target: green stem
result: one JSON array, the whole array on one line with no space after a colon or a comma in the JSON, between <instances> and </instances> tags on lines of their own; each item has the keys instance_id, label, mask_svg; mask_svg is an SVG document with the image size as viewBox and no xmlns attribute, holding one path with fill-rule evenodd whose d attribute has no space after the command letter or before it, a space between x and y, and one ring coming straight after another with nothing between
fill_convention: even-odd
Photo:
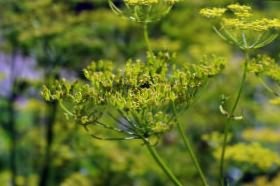
<instances>
[{"instance_id":1,"label":"green stem","mask_svg":"<svg viewBox=\"0 0 280 186\"><path fill-rule=\"evenodd\" d=\"M8 97L8 117L8 131L10 139L10 145L9 147L10 157L9 161L11 174L11 186L16 186L17 168L17 137L16 118L15 120L16 114L16 110L15 103L16 99L20 92L18 92L18 85L16 76L15 72L16 56L16 51L15 49L12 53L11 58L10 78L10 79L12 83L11 92L9 96Z\"/></svg>"},{"instance_id":2,"label":"green stem","mask_svg":"<svg viewBox=\"0 0 280 186\"><path fill-rule=\"evenodd\" d=\"M151 53L152 55L152 49L150 43L148 32L148 24L146 23L144 23L144 29L143 27L144 33L144 37L147 49L150 55Z\"/></svg>"},{"instance_id":3,"label":"green stem","mask_svg":"<svg viewBox=\"0 0 280 186\"><path fill-rule=\"evenodd\" d=\"M229 133L230 123L231 121L238 104L240 100L241 94L244 87L245 82L247 74L247 71L249 59L249 53L247 50L245 53L245 61L244 66L243 73L239 89L235 100L226 122L224 130L224 136L222 150L220 161L220 185L222 186L226 185L224 183L224 163L226 150L228 138Z\"/></svg>"},{"instance_id":4,"label":"green stem","mask_svg":"<svg viewBox=\"0 0 280 186\"><path fill-rule=\"evenodd\" d=\"M163 160L161 158L154 147L150 145L147 141L144 141L147 148L154 159L160 167L169 178L174 184L174 185L178 186L182 186L182 184L180 182L175 176L172 172L167 166Z\"/></svg>"},{"instance_id":5,"label":"green stem","mask_svg":"<svg viewBox=\"0 0 280 186\"><path fill-rule=\"evenodd\" d=\"M202 170L195 154L191 145L190 141L186 135L185 134L182 126L177 119L177 112L174 103L173 103L172 107L174 115L175 115L176 121L176 125L180 135L183 140L184 144L186 147L190 156L191 156L192 161L194 164L199 174L201 181L202 182L204 186L209 186L209 184L208 184L205 176Z\"/></svg>"}]
</instances>

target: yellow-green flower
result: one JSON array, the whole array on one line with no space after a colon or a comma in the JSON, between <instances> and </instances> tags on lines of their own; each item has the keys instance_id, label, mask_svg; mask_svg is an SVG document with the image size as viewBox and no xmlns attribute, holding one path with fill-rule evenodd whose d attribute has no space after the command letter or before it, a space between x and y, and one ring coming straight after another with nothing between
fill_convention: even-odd
<instances>
[{"instance_id":1,"label":"yellow-green flower","mask_svg":"<svg viewBox=\"0 0 280 186\"><path fill-rule=\"evenodd\" d=\"M200 14L205 17L210 18L220 17L224 14L227 9L223 8L205 8L200 10Z\"/></svg>"},{"instance_id":2,"label":"yellow-green flower","mask_svg":"<svg viewBox=\"0 0 280 186\"><path fill-rule=\"evenodd\" d=\"M111 62L99 61L90 65L84 70L84 74L88 81L79 81L72 83L64 81L57 81L48 86L43 86L42 95L47 101L58 101L67 116L83 126L89 131L94 128L101 129L109 130L115 133L112 138L105 138L100 135L90 134L95 138L100 139L129 140L133 139L154 138L158 138L164 133L171 129L175 122L173 114L169 111L172 105L177 111L185 110L192 102L198 90L206 81L208 77L216 75L220 71L223 66L223 62L219 58L211 64L201 64L197 65L185 64L182 69L169 64L164 54L157 56L151 56L145 64L139 60L134 62L128 61L123 69L114 69Z\"/></svg>"},{"instance_id":3,"label":"yellow-green flower","mask_svg":"<svg viewBox=\"0 0 280 186\"><path fill-rule=\"evenodd\" d=\"M272 177L274 178L270 178L270 177L265 175L259 176L254 179L255 180L243 186L279 186L280 184L280 173L279 173L275 176Z\"/></svg>"},{"instance_id":4,"label":"yellow-green flower","mask_svg":"<svg viewBox=\"0 0 280 186\"><path fill-rule=\"evenodd\" d=\"M280 82L280 66L276 61L276 60L266 55L258 55L257 57L252 59L249 64L248 69L250 72L254 73L259 76L262 76L267 77L277 82Z\"/></svg>"},{"instance_id":5,"label":"yellow-green flower","mask_svg":"<svg viewBox=\"0 0 280 186\"><path fill-rule=\"evenodd\" d=\"M280 141L280 132L276 130L265 128L261 129L247 129L242 132L242 138L246 140L257 141L266 142L275 143L279 143Z\"/></svg>"},{"instance_id":6,"label":"yellow-green flower","mask_svg":"<svg viewBox=\"0 0 280 186\"><path fill-rule=\"evenodd\" d=\"M280 166L280 156L275 152L269 149L262 146L258 143L244 144L246 143L239 143L239 144L228 146L225 155L225 161L229 161L248 168L248 165L259 168L261 170L267 170L273 167L274 166ZM220 159L221 150L219 147L214 153L215 158Z\"/></svg>"},{"instance_id":7,"label":"yellow-green flower","mask_svg":"<svg viewBox=\"0 0 280 186\"><path fill-rule=\"evenodd\" d=\"M129 5L151 5L158 4L162 2L167 2L165 3L173 4L180 1L181 0L125 0L123 1Z\"/></svg>"},{"instance_id":8,"label":"yellow-green flower","mask_svg":"<svg viewBox=\"0 0 280 186\"><path fill-rule=\"evenodd\" d=\"M207 144L213 148L216 148L222 145L224 137L224 134L220 133L216 131L213 131L213 132L206 134L205 133L202 137L202 140L206 142ZM229 136L227 140L228 140L228 143L232 138L232 134L229 134Z\"/></svg>"},{"instance_id":9,"label":"yellow-green flower","mask_svg":"<svg viewBox=\"0 0 280 186\"><path fill-rule=\"evenodd\" d=\"M109 4L112 10L116 13L136 22L145 22L145 23L159 20L164 16L169 13L169 12L174 4L180 1L181 0L124 0L122 1L126 4L125 8L121 9L115 6L115 4L110 0L109 0Z\"/></svg>"},{"instance_id":10,"label":"yellow-green flower","mask_svg":"<svg viewBox=\"0 0 280 186\"><path fill-rule=\"evenodd\" d=\"M233 12L237 17L244 18L251 17L252 15L252 8L249 6L237 4L231 4L227 6L229 10L233 11Z\"/></svg>"},{"instance_id":11,"label":"yellow-green flower","mask_svg":"<svg viewBox=\"0 0 280 186\"><path fill-rule=\"evenodd\" d=\"M269 44L277 38L278 34L279 29L280 31L280 20L275 18L260 18L255 16L250 6L243 5L237 4L231 4L224 8L206 8L201 10L200 13L203 17L215 19L220 24L217 24L213 27L216 32L221 38L238 47L243 50L255 49L263 47Z\"/></svg>"},{"instance_id":12,"label":"yellow-green flower","mask_svg":"<svg viewBox=\"0 0 280 186\"><path fill-rule=\"evenodd\" d=\"M125 3L129 5L153 5L159 3L159 0L124 0Z\"/></svg>"}]
</instances>

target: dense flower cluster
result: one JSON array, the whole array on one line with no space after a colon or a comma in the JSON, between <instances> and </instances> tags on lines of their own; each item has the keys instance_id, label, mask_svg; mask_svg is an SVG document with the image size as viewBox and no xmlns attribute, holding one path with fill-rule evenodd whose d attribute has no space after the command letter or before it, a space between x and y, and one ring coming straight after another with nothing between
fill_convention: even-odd
<instances>
[{"instance_id":1,"label":"dense flower cluster","mask_svg":"<svg viewBox=\"0 0 280 186\"><path fill-rule=\"evenodd\" d=\"M254 21L248 22L244 21L234 18L226 18L224 19L223 20L223 25L228 28L246 30L250 30L260 32L266 31L270 29L279 29L280 27L280 21L277 19L272 19L262 18Z\"/></svg>"},{"instance_id":2,"label":"dense flower cluster","mask_svg":"<svg viewBox=\"0 0 280 186\"><path fill-rule=\"evenodd\" d=\"M248 166L248 165L259 168L261 170L267 170L273 167L274 166L280 166L280 158L278 154L269 149L263 147L258 143L244 144L246 143L239 143L239 144L228 146L225 156L225 160L231 162L239 164L244 167L250 168ZM214 153L215 158L220 159L221 150L219 147Z\"/></svg>"},{"instance_id":3,"label":"dense flower cluster","mask_svg":"<svg viewBox=\"0 0 280 186\"><path fill-rule=\"evenodd\" d=\"M124 0L122 1L126 4L125 8L120 9L112 2L114 1L109 0L109 4L112 10L119 15L121 15L133 21L140 22L145 22L145 23L159 20L164 16L169 13L169 12L174 4L180 1L181 0Z\"/></svg>"},{"instance_id":4,"label":"dense flower cluster","mask_svg":"<svg viewBox=\"0 0 280 186\"><path fill-rule=\"evenodd\" d=\"M251 7L243 5L235 4L230 4L229 6L228 4L228 9L232 11L233 11L233 12L236 16L241 18L248 17L252 16L252 12L250 11L252 11Z\"/></svg>"},{"instance_id":5,"label":"dense flower cluster","mask_svg":"<svg viewBox=\"0 0 280 186\"><path fill-rule=\"evenodd\" d=\"M263 142L278 143L280 140L280 131L270 129L266 128L262 128L264 129L247 129L243 131L242 132L242 138L246 140L259 141Z\"/></svg>"},{"instance_id":6,"label":"dense flower cluster","mask_svg":"<svg viewBox=\"0 0 280 186\"><path fill-rule=\"evenodd\" d=\"M227 9L223 8L210 8L212 9L208 8L203 8L205 9L200 10L200 14L208 18L211 18L220 17L225 13Z\"/></svg>"},{"instance_id":7,"label":"dense flower cluster","mask_svg":"<svg viewBox=\"0 0 280 186\"><path fill-rule=\"evenodd\" d=\"M84 74L89 83L80 81L71 83L65 81L57 81L51 85L42 89L42 95L47 101L58 100L62 103L62 107L66 110L66 114L84 126L93 125L111 129L123 135L128 139L141 139L159 135L171 129L174 122L174 116L170 109L175 106L177 110L182 110L189 106L197 92L207 78L216 74L221 70L223 61L218 60L211 65L202 64L198 65L186 65L180 69L174 66L168 65L163 57L153 58L146 63L139 61L134 62L130 61L126 64L125 68L117 70L113 68L112 63L101 61L97 63L93 63L84 70ZM103 120L105 115L111 117L117 126L106 125Z\"/></svg>"},{"instance_id":8,"label":"dense flower cluster","mask_svg":"<svg viewBox=\"0 0 280 186\"><path fill-rule=\"evenodd\" d=\"M206 134L205 133L202 137L202 140L206 142L210 147L215 148L219 147L221 146L223 142L224 136L223 134L216 131L213 131L213 132ZM229 142L232 138L232 134L229 134L229 136L227 140Z\"/></svg>"},{"instance_id":9,"label":"dense flower cluster","mask_svg":"<svg viewBox=\"0 0 280 186\"><path fill-rule=\"evenodd\" d=\"M158 2L158 0L124 0L125 3L129 5L151 5L159 3Z\"/></svg>"},{"instance_id":10,"label":"dense flower cluster","mask_svg":"<svg viewBox=\"0 0 280 186\"><path fill-rule=\"evenodd\" d=\"M165 2L171 4L173 4L179 1L180 0L124 0L125 3L129 5L135 6L136 5L150 5L159 4L161 2Z\"/></svg>"},{"instance_id":11,"label":"dense flower cluster","mask_svg":"<svg viewBox=\"0 0 280 186\"><path fill-rule=\"evenodd\" d=\"M219 26L213 27L219 36L242 49L260 48L269 44L278 36L277 31L280 30L280 20L275 18L271 19L269 18L257 18L254 14L251 7L243 5L235 4L231 4L224 8L205 8L200 11L201 15L207 18L215 18L219 22Z\"/></svg>"},{"instance_id":12,"label":"dense flower cluster","mask_svg":"<svg viewBox=\"0 0 280 186\"><path fill-rule=\"evenodd\" d=\"M269 77L270 78L278 82L280 82L280 67L278 63L272 58L266 55L258 55L258 56L250 61L249 67L249 71L255 73L256 75Z\"/></svg>"},{"instance_id":13,"label":"dense flower cluster","mask_svg":"<svg viewBox=\"0 0 280 186\"><path fill-rule=\"evenodd\" d=\"M226 8L207 8L200 10L200 14L208 18L221 18L221 21L222 25L228 28L235 29L247 30L258 31L266 31L270 29L280 29L280 20L278 19L270 19L266 18L256 19L254 18L253 13L251 7L237 4L232 4L227 6L227 10ZM233 12L234 16L229 16L225 15L226 11L230 11Z\"/></svg>"},{"instance_id":14,"label":"dense flower cluster","mask_svg":"<svg viewBox=\"0 0 280 186\"><path fill-rule=\"evenodd\" d=\"M251 183L246 184L243 186L279 186L280 184L280 174L278 173L277 175L272 178L270 178L266 176L260 176L256 177L256 179Z\"/></svg>"}]
</instances>

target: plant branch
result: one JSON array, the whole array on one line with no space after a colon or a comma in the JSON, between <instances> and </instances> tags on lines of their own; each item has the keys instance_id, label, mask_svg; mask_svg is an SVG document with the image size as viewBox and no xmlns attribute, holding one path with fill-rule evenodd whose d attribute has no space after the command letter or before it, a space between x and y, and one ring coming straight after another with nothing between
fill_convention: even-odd
<instances>
[{"instance_id":1,"label":"plant branch","mask_svg":"<svg viewBox=\"0 0 280 186\"><path fill-rule=\"evenodd\" d=\"M247 71L249 59L249 53L247 50L245 53L245 62L244 64L243 73L239 89L237 95L237 96L231 109L224 128L224 136L222 150L220 161L220 182L221 186L224 186L224 166L225 156L227 144L229 132L230 126L231 121L233 117L238 104L240 100L241 94L243 90L245 83L245 82L247 75Z\"/></svg>"},{"instance_id":2,"label":"plant branch","mask_svg":"<svg viewBox=\"0 0 280 186\"><path fill-rule=\"evenodd\" d=\"M144 29L143 27L144 33L144 37L147 49L150 55L151 54L153 53L152 50L149 37L148 32L148 23L144 23L144 27L143 25Z\"/></svg>"},{"instance_id":3,"label":"plant branch","mask_svg":"<svg viewBox=\"0 0 280 186\"><path fill-rule=\"evenodd\" d=\"M11 63L10 74L11 88L11 92L9 96L8 97L8 127L10 140L11 140L9 149L10 151L10 160L9 160L11 172L11 184L12 186L16 186L17 166L16 158L17 154L16 152L17 146L17 138L16 119L16 110L14 105L18 94L17 89L17 82L15 66L16 60L16 50L14 50L11 55Z\"/></svg>"}]
</instances>

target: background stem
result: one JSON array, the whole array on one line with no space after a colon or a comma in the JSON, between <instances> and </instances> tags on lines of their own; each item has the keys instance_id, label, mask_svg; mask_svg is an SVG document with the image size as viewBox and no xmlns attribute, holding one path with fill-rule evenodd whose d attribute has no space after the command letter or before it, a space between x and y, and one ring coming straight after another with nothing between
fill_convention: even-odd
<instances>
[{"instance_id":1,"label":"background stem","mask_svg":"<svg viewBox=\"0 0 280 186\"><path fill-rule=\"evenodd\" d=\"M148 24L146 23L145 22L143 27L144 33L144 37L147 49L150 55L151 53L152 55L152 50L149 38L148 31Z\"/></svg>"},{"instance_id":2,"label":"background stem","mask_svg":"<svg viewBox=\"0 0 280 186\"><path fill-rule=\"evenodd\" d=\"M10 75L11 85L11 92L8 98L8 119L9 117L8 123L8 127L10 139L10 159L11 179L11 184L12 186L16 186L17 167L16 156L17 142L17 138L16 119L15 121L16 116L15 103L17 96L17 81L15 69L16 57L16 56L17 55L16 50L12 52L11 61Z\"/></svg>"},{"instance_id":3,"label":"background stem","mask_svg":"<svg viewBox=\"0 0 280 186\"><path fill-rule=\"evenodd\" d=\"M49 185L49 179L51 171L52 159L52 149L54 138L54 126L56 118L57 110L58 106L57 102L50 102L52 103L48 103L48 112L49 114L46 129L46 140L45 155L42 170L40 177L39 186L45 186Z\"/></svg>"},{"instance_id":4,"label":"background stem","mask_svg":"<svg viewBox=\"0 0 280 186\"><path fill-rule=\"evenodd\" d=\"M247 70L249 59L249 53L247 50L245 53L245 61L243 71L243 73L239 89L235 100L226 122L224 129L224 136L222 150L220 161L220 185L222 186L226 185L224 183L224 162L226 150L228 138L230 125L233 116L238 104L239 103L241 94L244 87L245 82L247 74Z\"/></svg>"}]
</instances>

